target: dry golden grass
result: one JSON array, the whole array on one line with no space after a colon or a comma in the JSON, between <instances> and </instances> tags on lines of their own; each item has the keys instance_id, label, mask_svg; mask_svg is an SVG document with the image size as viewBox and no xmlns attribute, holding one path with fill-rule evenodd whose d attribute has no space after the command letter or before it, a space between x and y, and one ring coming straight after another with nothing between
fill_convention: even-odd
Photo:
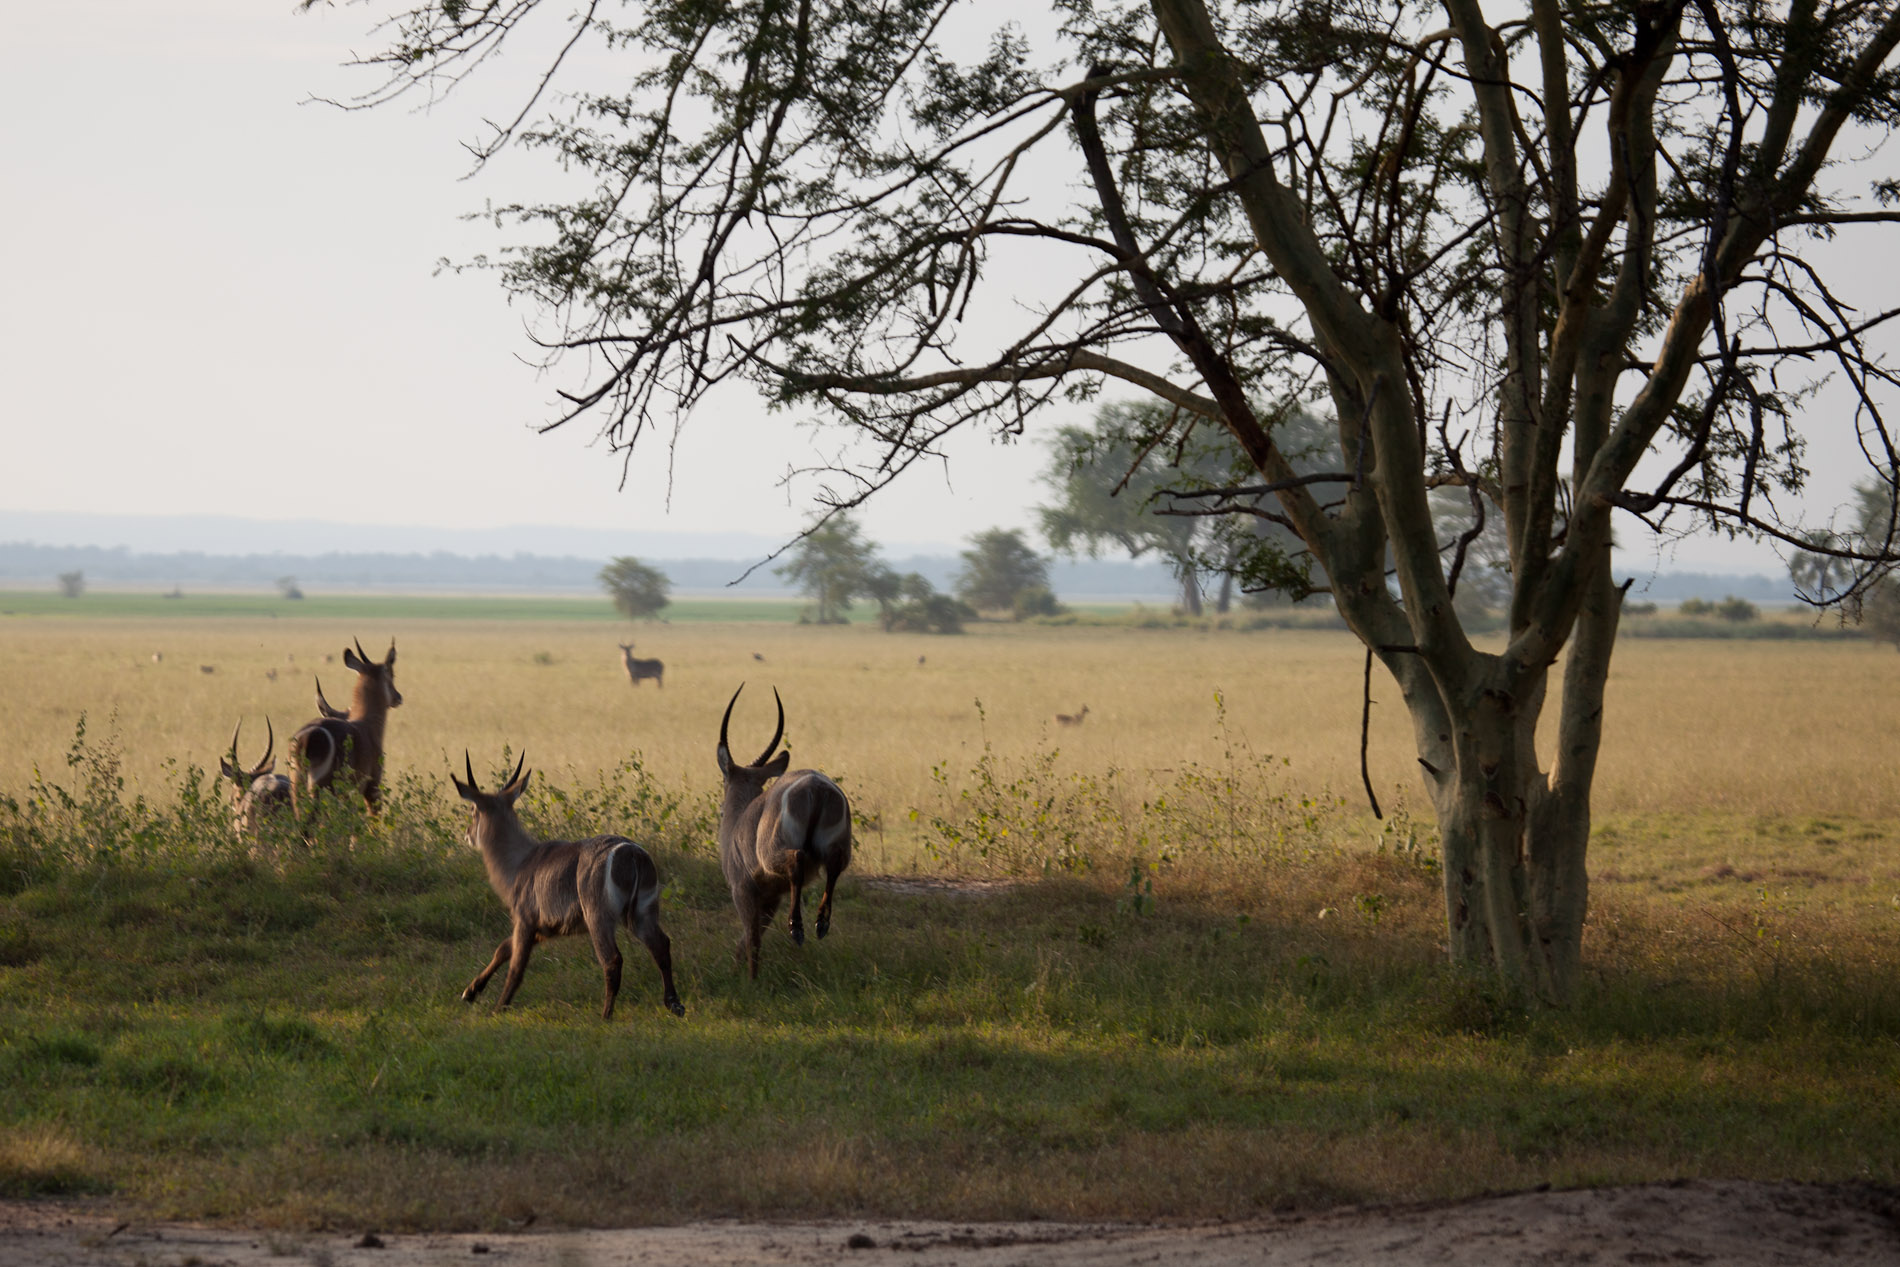
<instances>
[{"instance_id":1,"label":"dry golden grass","mask_svg":"<svg viewBox=\"0 0 1900 1267\"><path fill-rule=\"evenodd\" d=\"M959 776L989 740L1005 761L1056 745L1069 769L1168 773L1183 763L1220 761L1214 692L1225 695L1231 734L1257 752L1287 758L1295 785L1355 796L1360 650L1345 634L1292 632L1240 634L1080 627L988 626L960 639L765 624L639 627L639 652L667 661L667 687L628 686L610 632L597 625L423 622L397 630L404 706L391 717L391 767L440 778L467 748L490 765L509 744L551 772L598 770L636 748L661 779L710 788L719 712L740 680L751 684L735 715L733 746L747 756L770 735L770 687L786 696L794 760L819 764L846 779L863 811L894 825L933 797L930 766L943 761ZM1900 729L1884 724L1900 701L1900 658L1877 645L1640 641L1618 648L1597 806L1606 814L1716 811L1760 815L1900 816ZM348 629L317 621L193 624L46 620L0 628L0 642L14 671L14 740L0 756L0 787L22 787L34 765L55 772L81 712L121 736L127 773L140 786L162 786L165 758L213 767L236 719L246 718L246 755L255 755L267 713L283 736L313 715L311 672L321 675L333 700L347 699L352 677L334 657L353 635L380 651L390 631ZM1390 685L1374 680L1373 778L1383 797L1416 797L1409 730ZM1082 727L1057 727L1053 716L1090 707Z\"/></svg>"},{"instance_id":2,"label":"dry golden grass","mask_svg":"<svg viewBox=\"0 0 1900 1267\"><path fill-rule=\"evenodd\" d=\"M319 674L334 702L348 698L352 676L333 657L356 635L378 652L396 635L405 705L391 717L391 767L440 779L469 747L482 765L510 744L550 773L602 769L636 748L659 778L707 789L720 711L739 681L751 684L735 715L733 746L747 756L770 735L772 686L786 697L793 757L845 777L862 810L893 825L934 796L929 770L940 761L961 776L988 739L1005 761L1059 746L1065 768L1143 775L1223 758L1213 696L1224 694L1231 735L1257 753L1286 758L1294 786L1356 799L1360 648L1344 633L1242 633L1090 627L986 626L954 638L768 624L636 626L639 652L667 662L667 686L628 686L609 626L555 623L418 621L387 631L312 620L149 622L92 620L7 621L0 642L12 671L12 740L0 754L0 788L20 789L35 767L57 772L79 714L88 713L95 736L115 727L134 784L159 788L166 758L213 768L236 720L246 719L245 755L255 758L267 713L283 736L313 715L311 672ZM1900 815L1900 656L1873 644L1634 640L1617 649L1597 802L1599 814ZM1376 679L1371 771L1382 799L1417 798L1408 726L1391 685ZM1058 727L1053 717L1089 706L1084 726Z\"/></svg>"}]
</instances>

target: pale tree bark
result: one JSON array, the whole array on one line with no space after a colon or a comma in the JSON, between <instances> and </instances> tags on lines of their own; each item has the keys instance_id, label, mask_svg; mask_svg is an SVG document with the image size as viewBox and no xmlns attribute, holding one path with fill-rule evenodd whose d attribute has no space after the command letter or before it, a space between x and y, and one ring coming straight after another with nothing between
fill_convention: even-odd
<instances>
[{"instance_id":1,"label":"pale tree bark","mask_svg":"<svg viewBox=\"0 0 1900 1267\"><path fill-rule=\"evenodd\" d=\"M1533 4L1547 116L1546 222L1538 223L1526 174L1534 168L1500 34L1473 0L1445 0L1477 110L1490 203L1505 362L1496 392L1499 486L1514 579L1507 649L1497 655L1476 650L1457 623L1427 500L1423 404L1408 391L1401 330L1342 285L1298 200L1283 186L1241 76L1202 0L1153 0L1153 9L1261 251L1302 304L1329 359L1344 452L1365 474L1339 514L1322 523L1294 498L1284 509L1327 575L1346 622L1396 677L1413 720L1419 757L1442 837L1447 928L1454 960L1489 967L1530 994L1560 1000L1576 985L1588 901L1587 864L1591 796L1621 597L1610 576L1609 511L1676 404L1712 319L1713 303L1807 186L1799 171L1824 155L1843 111L1823 111L1787 176L1735 205L1705 264L1676 299L1659 358L1618 419L1614 394L1653 260L1656 148L1647 120L1682 19L1680 7L1642 10L1609 107L1614 177L1592 220L1578 193L1568 113L1563 29L1554 0ZM1565 646L1556 747L1546 767L1535 741L1554 665ZM1242 419L1228 421L1269 480L1284 480L1283 464ZM1573 437L1575 504L1566 522L1557 503L1564 437ZM1860 72L1870 76L1891 50L1900 22L1890 20L1861 58ZM1621 225L1620 271L1606 297L1596 281L1613 229ZM1379 543L1389 544L1399 602L1386 589ZM1547 334L1541 307L1554 290L1560 306Z\"/></svg>"}]
</instances>

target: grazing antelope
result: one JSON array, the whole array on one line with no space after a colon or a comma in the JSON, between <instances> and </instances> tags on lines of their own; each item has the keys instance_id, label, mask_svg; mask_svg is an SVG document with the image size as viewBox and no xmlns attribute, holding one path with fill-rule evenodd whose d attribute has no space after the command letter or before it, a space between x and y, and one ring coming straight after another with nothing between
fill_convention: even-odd
<instances>
[{"instance_id":1,"label":"grazing antelope","mask_svg":"<svg viewBox=\"0 0 1900 1267\"><path fill-rule=\"evenodd\" d=\"M318 684L318 704L322 717L301 727L290 740L290 761L293 803L298 805L305 796L311 798L310 808L304 815L306 825L315 809L314 792L330 786L346 766L372 813L379 809L387 712L403 702L392 677L396 651L394 641L382 662L371 661L357 641L355 651L345 648L342 662L358 674L350 710L342 716L324 700Z\"/></svg>"},{"instance_id":2,"label":"grazing antelope","mask_svg":"<svg viewBox=\"0 0 1900 1267\"><path fill-rule=\"evenodd\" d=\"M1090 710L1086 704L1075 714L1065 714L1059 713L1055 715L1055 719L1060 726L1080 726Z\"/></svg>"},{"instance_id":3,"label":"grazing antelope","mask_svg":"<svg viewBox=\"0 0 1900 1267\"><path fill-rule=\"evenodd\" d=\"M632 656L633 644L618 644L622 653L623 664L629 676L631 685L637 687L642 680L649 679L656 681L656 687L663 688L663 662L658 659L643 659Z\"/></svg>"},{"instance_id":4,"label":"grazing antelope","mask_svg":"<svg viewBox=\"0 0 1900 1267\"><path fill-rule=\"evenodd\" d=\"M621 923L649 950L662 976L664 1005L677 1016L685 1015L672 976L669 939L659 923L659 887L653 862L643 847L622 836L599 836L576 842L534 840L522 826L513 808L532 774L523 770L525 752L508 782L494 793L480 791L465 751L466 784L450 775L459 795L474 807L466 838L483 856L491 886L508 908L513 921L511 935L498 946L491 960L462 993L463 1002L472 1003L502 964L510 965L498 1006L506 1009L519 988L533 947L541 941L586 931L601 965L606 983L602 1019L611 1018L621 982L622 964L615 928Z\"/></svg>"},{"instance_id":5,"label":"grazing antelope","mask_svg":"<svg viewBox=\"0 0 1900 1267\"><path fill-rule=\"evenodd\" d=\"M852 844L850 805L840 787L824 774L808 769L786 774L790 751L773 756L785 728L782 702L774 689L778 715L777 730L761 756L749 766L735 764L728 743L729 718L740 692L736 690L723 717L716 754L724 785L718 832L720 858L742 926L739 949L754 980L758 976L759 948L764 929L787 891L791 897L789 931L795 945L803 945L802 888L821 869L826 881L816 923L817 937L826 937L836 880L849 864ZM776 778L780 781L767 792L766 783Z\"/></svg>"},{"instance_id":6,"label":"grazing antelope","mask_svg":"<svg viewBox=\"0 0 1900 1267\"><path fill-rule=\"evenodd\" d=\"M241 722L234 729L229 756L220 758L220 769L223 776L235 785L233 808L233 827L239 837L254 835L264 816L281 813L292 805L291 780L285 775L273 773L274 732L267 717L267 747L259 763L246 771L238 758L238 745Z\"/></svg>"}]
</instances>

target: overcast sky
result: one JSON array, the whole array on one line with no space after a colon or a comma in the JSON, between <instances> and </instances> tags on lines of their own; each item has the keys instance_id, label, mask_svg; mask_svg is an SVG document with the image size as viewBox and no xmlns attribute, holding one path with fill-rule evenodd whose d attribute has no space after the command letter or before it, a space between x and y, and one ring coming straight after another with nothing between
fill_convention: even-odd
<instances>
[{"instance_id":1,"label":"overcast sky","mask_svg":"<svg viewBox=\"0 0 1900 1267\"><path fill-rule=\"evenodd\" d=\"M813 434L737 393L701 411L680 435L669 508L664 447L647 448L622 492L620 467L583 423L546 437L533 434L557 386L525 365L524 321L489 275L437 273L438 258L463 259L501 244L490 227L458 218L549 179L530 161L509 159L470 181L461 142L475 136L484 106L497 115L531 58L499 66L488 90L424 113L399 107L352 115L305 99L348 96L373 80L342 66L353 49L375 49L367 9L350 5L298 15L291 0L68 0L0 5L0 165L9 195L0 201L0 422L7 438L0 509L14 525L38 512L227 514L251 518L482 529L531 524L627 532L631 551L651 532L789 534L805 517L811 488L780 488L786 468L813 460ZM1031 525L1043 455L1039 443L1002 447L974 434L952 444L949 471L915 471L864 514L871 537L898 547L952 545L982 527ZM1781 565L1764 547L1688 542L1660 562L1666 570L1777 571ZM1822 474L1824 496L1840 497L1847 481ZM1652 551L1627 556L1625 566L1657 567ZM1081 416L1052 410L1042 429Z\"/></svg>"}]
</instances>

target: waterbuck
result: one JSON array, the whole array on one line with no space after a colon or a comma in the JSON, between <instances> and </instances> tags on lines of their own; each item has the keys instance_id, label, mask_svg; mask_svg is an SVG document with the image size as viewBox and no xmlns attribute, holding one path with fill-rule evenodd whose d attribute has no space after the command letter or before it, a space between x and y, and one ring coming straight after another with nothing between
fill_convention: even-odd
<instances>
[{"instance_id":1,"label":"waterbuck","mask_svg":"<svg viewBox=\"0 0 1900 1267\"><path fill-rule=\"evenodd\" d=\"M653 680L658 688L663 688L663 662L658 659L646 659L638 658L633 655L633 644L617 644L622 652L623 665L630 679L630 684L636 688L642 680Z\"/></svg>"},{"instance_id":2,"label":"waterbuck","mask_svg":"<svg viewBox=\"0 0 1900 1267\"><path fill-rule=\"evenodd\" d=\"M510 936L499 944L490 962L461 994L471 1004L503 963L510 967L497 1007L506 1008L518 990L533 947L541 941L586 931L601 965L606 983L602 1019L611 1018L623 971L615 929L621 922L649 950L662 976L664 1005L677 1016L685 1015L672 976L670 942L659 921L659 887L653 860L639 844L621 836L598 836L577 842L537 841L522 827L513 805L526 788L531 772L524 772L525 752L507 783L495 793L481 792L465 751L466 784L450 775L460 796L474 807L466 838L483 856L491 886L507 907L514 922Z\"/></svg>"},{"instance_id":3,"label":"waterbuck","mask_svg":"<svg viewBox=\"0 0 1900 1267\"><path fill-rule=\"evenodd\" d=\"M379 809L384 758L384 733L389 710L403 703L393 677L396 650L394 640L382 662L371 661L357 640L354 652L344 649L343 663L358 674L350 710L340 718L323 698L318 684L318 703L323 716L302 726L289 741L292 796L307 825L315 809L315 792L329 787L346 768L372 813ZM302 799L310 798L309 810L303 811Z\"/></svg>"},{"instance_id":4,"label":"waterbuck","mask_svg":"<svg viewBox=\"0 0 1900 1267\"><path fill-rule=\"evenodd\" d=\"M274 730L267 717L267 747L259 763L246 771L237 757L241 720L234 729L229 756L220 758L220 769L223 776L234 784L233 827L239 837L254 836L264 816L281 813L291 806L291 780L285 775L273 773Z\"/></svg>"},{"instance_id":5,"label":"waterbuck","mask_svg":"<svg viewBox=\"0 0 1900 1267\"><path fill-rule=\"evenodd\" d=\"M1060 726L1080 726L1090 710L1086 704L1075 714L1065 714L1059 713L1055 715L1055 719Z\"/></svg>"},{"instance_id":6,"label":"waterbuck","mask_svg":"<svg viewBox=\"0 0 1900 1267\"><path fill-rule=\"evenodd\" d=\"M818 938L829 932L833 894L837 879L849 864L852 844L850 807L843 790L824 774L808 769L787 773L789 751L773 756L784 731L785 714L775 687L778 716L777 730L761 756L749 765L736 765L729 751L727 728L740 691L735 691L722 720L716 756L724 785L718 832L720 859L741 923L740 951L754 980L758 976L759 948L764 929L788 890L791 896L789 930L794 944L803 945L802 887L822 869L826 883L815 926ZM768 792L765 784L780 779Z\"/></svg>"}]
</instances>

